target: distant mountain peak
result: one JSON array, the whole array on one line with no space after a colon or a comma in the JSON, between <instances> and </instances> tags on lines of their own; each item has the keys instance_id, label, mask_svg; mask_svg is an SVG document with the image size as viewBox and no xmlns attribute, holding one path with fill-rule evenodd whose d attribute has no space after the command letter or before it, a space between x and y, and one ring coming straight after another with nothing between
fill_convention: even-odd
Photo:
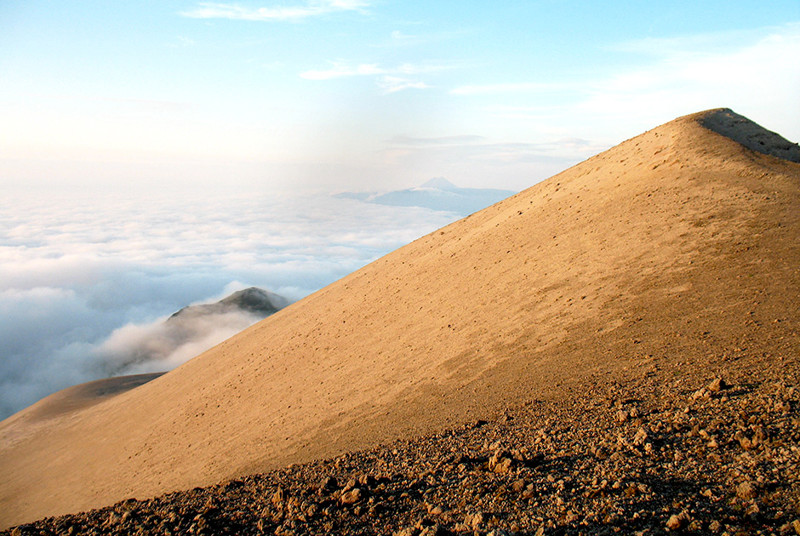
<instances>
[{"instance_id":1,"label":"distant mountain peak","mask_svg":"<svg viewBox=\"0 0 800 536\"><path fill-rule=\"evenodd\" d=\"M337 195L337 197L348 198L370 203L394 206L412 206L451 212L465 216L478 211L502 200L517 192L508 190L458 187L443 177L435 177L417 187L380 193L353 193L345 192Z\"/></svg>"},{"instance_id":2,"label":"distant mountain peak","mask_svg":"<svg viewBox=\"0 0 800 536\"><path fill-rule=\"evenodd\" d=\"M226 305L235 306L242 310L257 313L265 313L270 314L275 311L284 307L288 304L287 300L283 297L257 287L250 287L233 293L219 302Z\"/></svg>"},{"instance_id":3,"label":"distant mountain peak","mask_svg":"<svg viewBox=\"0 0 800 536\"><path fill-rule=\"evenodd\" d=\"M443 177L436 177L429 180L420 186L420 188L429 188L443 190L454 190L458 189L458 187Z\"/></svg>"},{"instance_id":4,"label":"distant mountain peak","mask_svg":"<svg viewBox=\"0 0 800 536\"><path fill-rule=\"evenodd\" d=\"M256 287L250 287L233 293L225 298L214 303L190 305L181 309L172 315L169 320L191 316L214 314L222 314L235 311L244 312L264 317L274 313L290 303L284 297Z\"/></svg>"}]
</instances>

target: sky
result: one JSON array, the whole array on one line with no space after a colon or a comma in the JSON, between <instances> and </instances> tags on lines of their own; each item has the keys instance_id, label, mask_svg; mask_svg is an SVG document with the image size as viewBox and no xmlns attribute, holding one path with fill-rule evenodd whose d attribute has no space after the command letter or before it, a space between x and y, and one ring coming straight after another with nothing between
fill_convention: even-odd
<instances>
[{"instance_id":1,"label":"sky","mask_svg":"<svg viewBox=\"0 0 800 536\"><path fill-rule=\"evenodd\" d=\"M800 0L750 1L586 2L546 0L517 2L350 0L250 0L233 3L172 0L118 2L84 1L4 0L0 4L0 180L6 185L41 183L48 188L89 183L123 191L186 185L255 187L270 191L306 189L394 189L418 184L441 175L459 185L521 189L599 151L675 117L713 107L726 106L795 141L800 139L800 66L794 60L800 51Z\"/></svg>"},{"instance_id":2,"label":"sky","mask_svg":"<svg viewBox=\"0 0 800 536\"><path fill-rule=\"evenodd\" d=\"M800 0L738 1L607 2L541 1L510 2L350 0L267 0L230 3L177 0L113 2L105 1L0 0L0 419L58 389L107 374L111 350L122 352L155 337L164 318L187 304L215 300L245 286L259 286L296 301L400 246L465 215L420 207L381 206L335 195L344 192L384 192L415 187L437 177L461 187L521 190L599 152L676 117L709 108L728 107L791 140L800 140L800 43ZM232 333L227 323L206 344ZM190 357L185 350L171 365Z\"/></svg>"}]
</instances>

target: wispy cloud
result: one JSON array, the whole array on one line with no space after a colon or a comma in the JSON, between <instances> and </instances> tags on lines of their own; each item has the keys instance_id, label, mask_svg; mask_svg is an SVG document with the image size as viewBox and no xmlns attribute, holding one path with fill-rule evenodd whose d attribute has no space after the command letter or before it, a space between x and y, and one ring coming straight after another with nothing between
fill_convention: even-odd
<instances>
[{"instance_id":1,"label":"wispy cloud","mask_svg":"<svg viewBox=\"0 0 800 536\"><path fill-rule=\"evenodd\" d=\"M406 34L400 31L396 30L391 32L391 38L394 40L404 42L410 42L417 41L421 38L416 35Z\"/></svg>"},{"instance_id":2,"label":"wispy cloud","mask_svg":"<svg viewBox=\"0 0 800 536\"><path fill-rule=\"evenodd\" d=\"M452 31L441 31L430 33L407 33L401 30L395 30L390 32L387 39L381 42L371 44L370 46L376 48L384 48L389 47L394 48L409 47L413 47L462 38L472 33L470 30L461 30Z\"/></svg>"},{"instance_id":3,"label":"wispy cloud","mask_svg":"<svg viewBox=\"0 0 800 536\"><path fill-rule=\"evenodd\" d=\"M367 63L353 65L342 61L332 61L330 67L326 69L314 70L309 70L301 73L300 77L305 79L314 80L327 80L345 77L362 76L393 75L414 75L437 72L453 68L449 66L438 64L418 64L406 63L393 67L383 67L378 64L365 64Z\"/></svg>"},{"instance_id":4,"label":"wispy cloud","mask_svg":"<svg viewBox=\"0 0 800 536\"><path fill-rule=\"evenodd\" d=\"M417 158L434 155L444 161L476 162L480 161L500 164L553 161L574 163L606 148L581 138L555 138L546 142L492 142L481 136L471 135L459 135L433 138L423 138L404 136L396 136L388 141L389 147L386 152L400 158Z\"/></svg>"},{"instance_id":5,"label":"wispy cloud","mask_svg":"<svg viewBox=\"0 0 800 536\"><path fill-rule=\"evenodd\" d=\"M310 80L327 80L345 77L362 76L370 76L387 74L389 71L375 64L368 64L350 65L340 62L332 62L332 66L328 69L304 71L299 77Z\"/></svg>"},{"instance_id":6,"label":"wispy cloud","mask_svg":"<svg viewBox=\"0 0 800 536\"><path fill-rule=\"evenodd\" d=\"M510 93L526 93L548 91L555 91L565 88L564 84L545 83L537 82L514 82L512 83L502 83L478 85L467 85L454 88L450 90L450 94L457 95L480 95Z\"/></svg>"},{"instance_id":7,"label":"wispy cloud","mask_svg":"<svg viewBox=\"0 0 800 536\"><path fill-rule=\"evenodd\" d=\"M800 108L797 104L797 89L800 85L800 64L784 59L800 56L800 24L794 23L776 28L771 28L731 44L731 35L727 33L654 41L643 41L626 45L650 56L652 60L639 66L592 82L589 93L576 104L576 111L602 119L611 116L637 117L648 124L655 124L679 115L707 108L727 106L756 120L769 120L772 127L788 136L797 136L800 119ZM775 103L796 103L782 108L777 115ZM707 44L699 52L696 44L699 39Z\"/></svg>"},{"instance_id":8,"label":"wispy cloud","mask_svg":"<svg viewBox=\"0 0 800 536\"><path fill-rule=\"evenodd\" d=\"M177 42L167 45L173 48L186 48L191 47L196 45L196 41L188 37L182 36L177 36L176 41Z\"/></svg>"},{"instance_id":9,"label":"wispy cloud","mask_svg":"<svg viewBox=\"0 0 800 536\"><path fill-rule=\"evenodd\" d=\"M389 142L394 145L411 146L421 147L432 146L436 147L458 145L466 145L479 143L484 141L485 137L477 135L456 135L454 136L448 136L429 138L405 136L394 136Z\"/></svg>"},{"instance_id":10,"label":"wispy cloud","mask_svg":"<svg viewBox=\"0 0 800 536\"><path fill-rule=\"evenodd\" d=\"M499 119L539 124L559 125L564 134L579 132L583 135L611 141L623 139L648 127L687 113L713 107L727 106L756 119L761 118L786 135L796 137L800 123L800 106L785 106L776 114L776 103L794 103L800 82L800 63L785 62L785 58L800 56L800 22L780 26L737 32L724 32L630 41L607 47L609 51L641 56L637 63L626 62L626 67L574 81L534 81L465 85L451 89L450 94L466 97L514 94L514 105L495 104L485 110ZM617 131L615 117L635 118L626 123L627 131Z\"/></svg>"},{"instance_id":11,"label":"wispy cloud","mask_svg":"<svg viewBox=\"0 0 800 536\"><path fill-rule=\"evenodd\" d=\"M107 376L116 375L161 372L174 368L234 335L260 320L259 316L242 311L232 310L185 318L160 318L152 322L141 324L127 324L117 329L101 344L95 345L90 355L96 359L97 370Z\"/></svg>"},{"instance_id":12,"label":"wispy cloud","mask_svg":"<svg viewBox=\"0 0 800 536\"><path fill-rule=\"evenodd\" d=\"M367 0L311 0L311 1L291 6L285 5L253 8L241 6L237 4L202 2L195 8L179 13L185 17L203 19L222 19L256 21L285 21L300 20L336 12L349 11L365 12L371 2Z\"/></svg>"},{"instance_id":13,"label":"wispy cloud","mask_svg":"<svg viewBox=\"0 0 800 536\"><path fill-rule=\"evenodd\" d=\"M640 54L664 57L676 54L698 54L701 50L703 54L716 53L724 53L733 49L741 48L742 44L756 42L766 34L780 34L785 32L787 28L798 27L800 23L797 22L775 27L742 29L708 33L691 34L665 37L648 37L618 42L605 46L605 50L612 52L622 52L634 54Z\"/></svg>"},{"instance_id":14,"label":"wispy cloud","mask_svg":"<svg viewBox=\"0 0 800 536\"><path fill-rule=\"evenodd\" d=\"M424 82L401 77L389 76L383 76L378 80L377 84L386 94L393 93L409 89L428 89L430 86Z\"/></svg>"},{"instance_id":15,"label":"wispy cloud","mask_svg":"<svg viewBox=\"0 0 800 536\"><path fill-rule=\"evenodd\" d=\"M309 80L329 80L350 77L370 76L375 78L376 85L386 94L394 93L409 89L426 89L433 87L426 82L413 77L418 75L446 70L453 67L437 64L418 64L406 63L391 67L383 67L378 64L350 64L346 62L334 61L328 69L311 70L300 73L300 77Z\"/></svg>"}]
</instances>

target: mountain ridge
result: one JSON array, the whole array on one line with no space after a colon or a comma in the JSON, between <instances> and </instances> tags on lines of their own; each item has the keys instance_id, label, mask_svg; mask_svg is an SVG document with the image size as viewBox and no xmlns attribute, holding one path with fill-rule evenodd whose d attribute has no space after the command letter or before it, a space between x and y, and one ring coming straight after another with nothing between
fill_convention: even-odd
<instances>
[{"instance_id":1,"label":"mountain ridge","mask_svg":"<svg viewBox=\"0 0 800 536\"><path fill-rule=\"evenodd\" d=\"M217 302L196 304L184 307L165 319L142 325L130 324L118 328L99 346L97 353L104 366L104 372L108 376L157 372L172 369L198 354L212 347L245 328L285 307L290 302L279 295L254 287L235 292Z\"/></svg>"},{"instance_id":2,"label":"mountain ridge","mask_svg":"<svg viewBox=\"0 0 800 536\"><path fill-rule=\"evenodd\" d=\"M249 287L238 291L216 302L190 305L182 308L170 316L167 320L188 316L195 316L207 314L220 314L232 311L238 311L255 314L264 317L274 313L289 304L288 300L281 296L257 287Z\"/></svg>"},{"instance_id":3,"label":"mountain ridge","mask_svg":"<svg viewBox=\"0 0 800 536\"><path fill-rule=\"evenodd\" d=\"M719 368L725 355L738 355L750 345L762 355L789 356L798 346L798 320L790 314L799 299L800 165L746 150L732 139L718 135L699 124L711 111L685 116L644 133L501 202L417 240L279 312L170 373L82 412L80 423L56 423L45 432L24 429L24 414L11 426L0 424L0 468L7 478L0 486L4 524L106 504L133 495L151 495L334 455L406 437L429 434L536 400L559 401L586 382L675 369ZM69 445L77 444L93 452L90 459ZM763 336L752 340L749 329Z\"/></svg>"},{"instance_id":4,"label":"mountain ridge","mask_svg":"<svg viewBox=\"0 0 800 536\"><path fill-rule=\"evenodd\" d=\"M463 216L470 214L508 197L516 192L509 190L482 188L465 188L457 186L443 177L437 177L429 180L417 187L380 193L366 193L344 192L337 194L336 197L359 200L365 202L393 206L403 206L427 208L433 210L453 212Z\"/></svg>"},{"instance_id":5,"label":"mountain ridge","mask_svg":"<svg viewBox=\"0 0 800 536\"><path fill-rule=\"evenodd\" d=\"M768 130L727 108L722 108L711 111L702 117L701 124L710 130L729 138L747 148L754 151L791 161L800 164L800 145L790 142L778 134Z\"/></svg>"}]
</instances>

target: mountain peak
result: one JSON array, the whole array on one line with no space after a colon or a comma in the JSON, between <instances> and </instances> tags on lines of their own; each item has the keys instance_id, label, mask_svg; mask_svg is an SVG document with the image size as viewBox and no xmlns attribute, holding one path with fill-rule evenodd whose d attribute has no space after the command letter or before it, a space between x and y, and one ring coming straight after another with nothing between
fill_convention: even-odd
<instances>
[{"instance_id":1,"label":"mountain peak","mask_svg":"<svg viewBox=\"0 0 800 536\"><path fill-rule=\"evenodd\" d=\"M429 180L420 186L420 188L429 188L443 190L457 190L458 187L443 177L436 177Z\"/></svg>"},{"instance_id":2,"label":"mountain peak","mask_svg":"<svg viewBox=\"0 0 800 536\"><path fill-rule=\"evenodd\" d=\"M222 314L227 312L238 311L252 314L263 317L272 314L289 304L287 300L281 296L256 287L249 287L235 292L221 300L211 303L190 305L179 310L171 316L170 320L192 316L215 314Z\"/></svg>"},{"instance_id":3,"label":"mountain peak","mask_svg":"<svg viewBox=\"0 0 800 536\"><path fill-rule=\"evenodd\" d=\"M271 314L288 305L288 301L283 297L257 287L250 287L233 293L219 302L226 305L234 306L244 311L259 313Z\"/></svg>"},{"instance_id":4,"label":"mountain peak","mask_svg":"<svg viewBox=\"0 0 800 536\"><path fill-rule=\"evenodd\" d=\"M132 496L145 497L307 461L338 457L346 452L413 437L429 437L477 420L497 420L507 408L520 408L546 399L566 411L576 410L575 393L591 393L593 384L614 390L612 398L596 398L598 408L613 400L635 400L634 386L645 379L660 387L667 413L679 407L714 404L706 397L689 401L690 393L721 373L778 375L797 370L800 290L800 216L800 166L789 161L757 156L702 124L751 131L755 128L723 110L683 117L644 133L512 196L392 252L154 380L66 418L51 418L45 426L27 420L25 410L0 425L0 525L108 505ZM547 430L560 430L566 423L548 418ZM617 435L596 424L597 437L613 437Z\"/></svg>"}]
</instances>

